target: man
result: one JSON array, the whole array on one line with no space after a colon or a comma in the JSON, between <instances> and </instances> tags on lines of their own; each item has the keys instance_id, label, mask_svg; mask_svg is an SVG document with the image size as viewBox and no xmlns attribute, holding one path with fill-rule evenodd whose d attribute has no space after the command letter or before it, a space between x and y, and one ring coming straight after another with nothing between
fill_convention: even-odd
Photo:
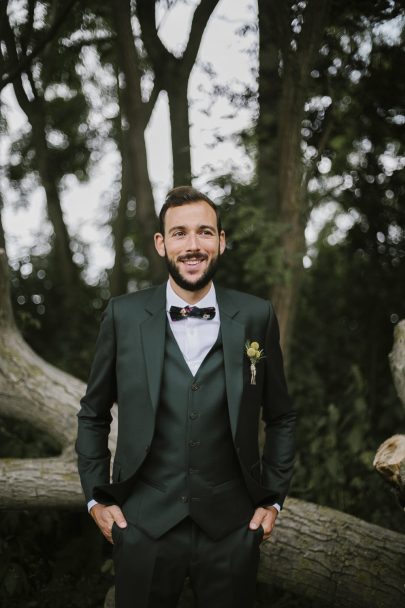
<instances>
[{"instance_id":1,"label":"man","mask_svg":"<svg viewBox=\"0 0 405 608\"><path fill-rule=\"evenodd\" d=\"M277 321L270 303L259 298L213 285L212 280L225 247L225 235L221 227L218 209L208 197L188 186L171 189L160 213L160 232L155 235L156 252L166 260L170 278L165 285L111 299L104 315L85 397L81 401L77 450L81 480L91 514L107 540L114 543L117 608L176 608L185 577L189 577L199 608L253 608L260 541L269 537L287 491L293 467L293 428L295 416L286 390ZM118 436L112 479L110 484L110 455L107 445L111 419L110 410L114 402L118 403ZM258 427L261 407L267 433L261 459L258 447Z\"/></svg>"}]
</instances>

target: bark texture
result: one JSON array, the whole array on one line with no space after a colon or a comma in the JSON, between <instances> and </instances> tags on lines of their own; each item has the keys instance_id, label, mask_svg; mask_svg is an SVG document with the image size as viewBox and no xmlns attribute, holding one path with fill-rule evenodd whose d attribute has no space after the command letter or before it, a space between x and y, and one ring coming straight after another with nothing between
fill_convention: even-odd
<instances>
[{"instance_id":1,"label":"bark texture","mask_svg":"<svg viewBox=\"0 0 405 608\"><path fill-rule=\"evenodd\" d=\"M371 524L347 514L314 504L293 499L288 499L270 540L262 545L262 556L259 574L259 580L274 584L298 594L321 602L330 608L397 608L405 603L404 582L405 552L405 536Z\"/></svg>"},{"instance_id":2,"label":"bark texture","mask_svg":"<svg viewBox=\"0 0 405 608\"><path fill-rule=\"evenodd\" d=\"M402 507L405 509L405 435L395 435L383 442L378 449L373 463L375 468L390 485L394 490Z\"/></svg>"},{"instance_id":3,"label":"bark texture","mask_svg":"<svg viewBox=\"0 0 405 608\"><path fill-rule=\"evenodd\" d=\"M396 326L394 332L394 341L392 350L389 356L391 371L398 396L405 409L405 320L401 320Z\"/></svg>"}]
</instances>

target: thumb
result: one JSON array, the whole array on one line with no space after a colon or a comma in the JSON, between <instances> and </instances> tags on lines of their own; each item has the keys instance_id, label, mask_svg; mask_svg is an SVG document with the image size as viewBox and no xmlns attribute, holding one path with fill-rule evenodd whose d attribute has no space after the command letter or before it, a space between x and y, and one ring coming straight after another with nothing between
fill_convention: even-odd
<instances>
[{"instance_id":1,"label":"thumb","mask_svg":"<svg viewBox=\"0 0 405 608\"><path fill-rule=\"evenodd\" d=\"M127 522L120 508L116 506L114 506L111 511L111 516L112 514L113 519L120 528L124 528L127 527Z\"/></svg>"},{"instance_id":2,"label":"thumb","mask_svg":"<svg viewBox=\"0 0 405 608\"><path fill-rule=\"evenodd\" d=\"M260 519L256 516L250 521L249 526L250 529L254 530L258 529L261 524L261 517Z\"/></svg>"},{"instance_id":3,"label":"thumb","mask_svg":"<svg viewBox=\"0 0 405 608\"><path fill-rule=\"evenodd\" d=\"M120 513L115 516L115 520L117 525L121 528L123 528L127 527L127 521L121 511Z\"/></svg>"}]
</instances>

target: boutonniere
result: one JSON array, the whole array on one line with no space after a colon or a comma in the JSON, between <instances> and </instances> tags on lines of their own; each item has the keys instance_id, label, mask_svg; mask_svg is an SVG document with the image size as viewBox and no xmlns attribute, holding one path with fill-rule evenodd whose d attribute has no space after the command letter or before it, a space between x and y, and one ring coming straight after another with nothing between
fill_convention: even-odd
<instances>
[{"instance_id":1,"label":"boutonniere","mask_svg":"<svg viewBox=\"0 0 405 608\"><path fill-rule=\"evenodd\" d=\"M245 345L246 353L251 363L250 367L251 373L251 385L256 385L256 365L261 359L265 357L263 349L260 349L259 343L255 341L251 342L247 341Z\"/></svg>"}]
</instances>

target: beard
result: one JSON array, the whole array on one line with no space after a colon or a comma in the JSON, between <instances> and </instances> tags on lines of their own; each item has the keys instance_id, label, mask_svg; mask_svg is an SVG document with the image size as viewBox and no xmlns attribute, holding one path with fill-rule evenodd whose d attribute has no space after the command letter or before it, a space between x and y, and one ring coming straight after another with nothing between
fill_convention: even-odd
<instances>
[{"instance_id":1,"label":"beard","mask_svg":"<svg viewBox=\"0 0 405 608\"><path fill-rule=\"evenodd\" d=\"M170 275L176 284L183 289L193 292L197 291L208 285L214 276L219 266L219 249L217 256L212 259L203 275L194 282L192 282L184 278L181 274L177 264L168 258L167 254L165 252L165 259L168 271ZM189 259L206 259L207 256L203 254L191 254L179 257L180 262Z\"/></svg>"}]
</instances>

